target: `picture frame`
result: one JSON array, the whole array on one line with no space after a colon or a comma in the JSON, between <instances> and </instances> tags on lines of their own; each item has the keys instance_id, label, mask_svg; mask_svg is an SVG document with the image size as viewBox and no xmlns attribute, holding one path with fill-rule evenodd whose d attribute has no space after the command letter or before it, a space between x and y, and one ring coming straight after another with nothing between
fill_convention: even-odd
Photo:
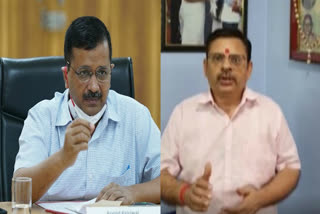
<instances>
[{"instance_id":1,"label":"picture frame","mask_svg":"<svg viewBox=\"0 0 320 214\"><path fill-rule=\"evenodd\" d=\"M218 28L225 27L234 27L239 28L247 36L247 8L248 0L231 0L227 1L215 0L206 0L193 2L189 0L161 0L161 51L166 52L203 52L205 48L204 44L207 36L213 31Z\"/></svg>"},{"instance_id":2,"label":"picture frame","mask_svg":"<svg viewBox=\"0 0 320 214\"><path fill-rule=\"evenodd\" d=\"M291 0L290 13L290 59L301 61L305 61L308 63L320 63L320 13L319 15L320 8L320 0Z\"/></svg>"}]
</instances>

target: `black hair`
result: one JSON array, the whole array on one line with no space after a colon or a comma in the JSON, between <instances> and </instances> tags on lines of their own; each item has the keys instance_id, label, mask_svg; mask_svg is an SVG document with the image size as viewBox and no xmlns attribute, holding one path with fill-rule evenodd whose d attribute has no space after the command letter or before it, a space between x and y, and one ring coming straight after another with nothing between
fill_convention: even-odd
<instances>
[{"instance_id":1,"label":"black hair","mask_svg":"<svg viewBox=\"0 0 320 214\"><path fill-rule=\"evenodd\" d=\"M73 47L87 50L91 50L95 48L99 44L107 39L109 49L110 63L112 58L112 49L110 33L102 21L95 17L91 16L85 16L77 18L73 21L67 30L65 35L64 52L64 56L66 63L71 61L72 55L72 49Z\"/></svg>"},{"instance_id":2,"label":"black hair","mask_svg":"<svg viewBox=\"0 0 320 214\"><path fill-rule=\"evenodd\" d=\"M237 29L227 28L220 28L211 33L208 37L205 44L206 48L206 57L208 57L209 48L212 42L220 38L236 38L242 41L246 49L247 55L247 61L249 62L251 59L251 49L252 49L250 40L245 36L244 35L241 31Z\"/></svg>"},{"instance_id":3,"label":"black hair","mask_svg":"<svg viewBox=\"0 0 320 214\"><path fill-rule=\"evenodd\" d=\"M307 14L304 16L303 23L304 26L306 19L309 19L310 21L310 25L313 26L313 20L311 15L310 14Z\"/></svg>"}]
</instances>

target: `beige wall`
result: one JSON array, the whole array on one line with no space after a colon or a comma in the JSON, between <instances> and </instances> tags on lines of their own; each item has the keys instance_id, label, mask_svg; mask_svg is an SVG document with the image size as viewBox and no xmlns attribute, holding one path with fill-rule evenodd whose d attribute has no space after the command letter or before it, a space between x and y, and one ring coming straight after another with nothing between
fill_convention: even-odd
<instances>
[{"instance_id":1,"label":"beige wall","mask_svg":"<svg viewBox=\"0 0 320 214\"><path fill-rule=\"evenodd\" d=\"M125 57L129 56L133 58L133 65L136 99L148 107L156 123L160 126L160 13L161 1L153 0L63 0L61 5L58 0L0 0L0 57L23 58L41 56L50 56L63 55L63 48L65 32L71 21L80 16L87 15L97 16L105 23L111 34L113 49L113 57ZM50 32L41 27L41 20L40 15L43 10L54 11L52 10L64 11L67 17L67 22L65 28L58 32Z\"/></svg>"}]
</instances>

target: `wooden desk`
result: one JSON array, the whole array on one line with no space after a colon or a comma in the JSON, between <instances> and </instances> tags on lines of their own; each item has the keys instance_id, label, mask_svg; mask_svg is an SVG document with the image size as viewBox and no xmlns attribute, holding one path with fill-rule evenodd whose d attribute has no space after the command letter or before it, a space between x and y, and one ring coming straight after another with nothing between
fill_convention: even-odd
<instances>
[{"instance_id":1,"label":"wooden desk","mask_svg":"<svg viewBox=\"0 0 320 214\"><path fill-rule=\"evenodd\" d=\"M42 208L35 204L33 204L31 212L33 214L48 214L48 212L47 212ZM5 209L3 210L7 210L7 214L12 214L11 202L0 202L0 208Z\"/></svg>"}]
</instances>

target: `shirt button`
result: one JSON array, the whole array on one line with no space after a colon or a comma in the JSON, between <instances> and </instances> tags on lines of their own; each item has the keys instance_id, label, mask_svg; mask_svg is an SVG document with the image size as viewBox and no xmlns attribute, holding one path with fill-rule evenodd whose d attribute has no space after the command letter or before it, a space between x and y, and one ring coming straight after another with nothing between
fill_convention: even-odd
<instances>
[{"instance_id":1,"label":"shirt button","mask_svg":"<svg viewBox=\"0 0 320 214\"><path fill-rule=\"evenodd\" d=\"M90 178L88 179L90 179L94 178L93 177L92 173L91 175L90 173L88 177Z\"/></svg>"}]
</instances>

